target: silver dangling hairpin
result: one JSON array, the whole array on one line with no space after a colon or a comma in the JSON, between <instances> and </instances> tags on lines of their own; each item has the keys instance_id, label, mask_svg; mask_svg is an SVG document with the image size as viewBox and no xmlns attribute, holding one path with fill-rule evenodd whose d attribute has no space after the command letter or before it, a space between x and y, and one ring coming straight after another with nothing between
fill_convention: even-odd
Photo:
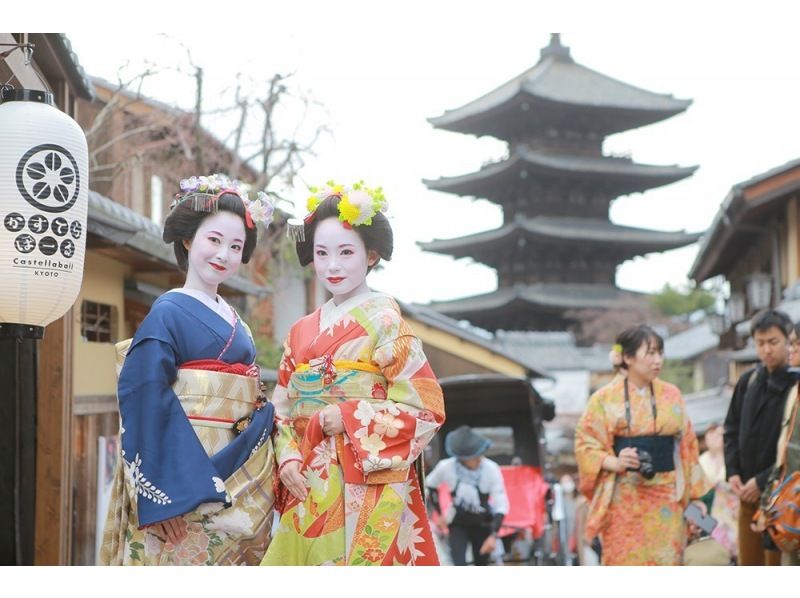
<instances>
[{"instance_id":1,"label":"silver dangling hairpin","mask_svg":"<svg viewBox=\"0 0 800 598\"><path fill-rule=\"evenodd\" d=\"M297 218L289 218L286 224L288 238L296 242L305 242L305 224L304 220Z\"/></svg>"}]
</instances>

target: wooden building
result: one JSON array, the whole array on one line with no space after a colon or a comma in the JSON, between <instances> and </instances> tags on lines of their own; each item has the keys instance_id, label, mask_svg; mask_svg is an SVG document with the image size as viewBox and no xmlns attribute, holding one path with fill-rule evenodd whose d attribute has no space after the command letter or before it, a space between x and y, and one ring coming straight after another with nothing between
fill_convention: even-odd
<instances>
[{"instance_id":1,"label":"wooden building","mask_svg":"<svg viewBox=\"0 0 800 598\"><path fill-rule=\"evenodd\" d=\"M91 165L85 265L81 290L73 307L60 319L48 326L39 347L38 367L35 564L93 564L103 507L98 504L106 462L104 451L114 452L118 426L114 343L132 336L158 294L183 283L172 249L161 240L161 227L180 179L197 172L197 160L182 147L176 147L163 133L170 126L191 127L190 115L154 100L128 94L118 110L102 112L115 93L115 85L87 77L64 34L0 34L0 43L35 43L32 65L26 65L19 50L0 60L0 77L17 87L52 90L57 107L73 117L89 135ZM317 303L316 290L301 275L283 271L281 310L275 312L267 278L273 257L270 247L260 242L249 264L219 290L261 333L271 336ZM201 129L205 169L227 173L236 160L220 141ZM257 178L246 164L239 164L237 175L246 182ZM143 128L142 122L158 125ZM95 126L101 113L104 121Z\"/></svg>"},{"instance_id":2,"label":"wooden building","mask_svg":"<svg viewBox=\"0 0 800 598\"><path fill-rule=\"evenodd\" d=\"M555 33L535 66L478 99L429 120L438 129L479 136L488 135L508 143L507 157L472 173L423 181L432 190L487 199L502 207L504 220L501 228L458 238L419 243L423 249L460 258L468 256L497 270L499 289L489 294L433 303L432 308L490 330L562 330L570 323L564 315L568 310L605 309L632 295L615 287L617 265L638 255L681 247L696 241L699 235L649 230L611 224L608 207L615 198L676 182L691 175L697 167L662 166L636 163L629 157L603 155L602 145L606 136L660 121L685 111L691 102L645 91L588 69L574 61Z\"/></svg>"},{"instance_id":3,"label":"wooden building","mask_svg":"<svg viewBox=\"0 0 800 598\"><path fill-rule=\"evenodd\" d=\"M800 320L800 158L734 185L724 199L709 229L704 233L698 253L689 274L698 283L720 276L730 285L725 313L718 315L721 349L731 349L730 379L735 382L739 375L757 360L756 352L750 341L749 320L758 310L770 307L784 310L795 322Z\"/></svg>"}]
</instances>

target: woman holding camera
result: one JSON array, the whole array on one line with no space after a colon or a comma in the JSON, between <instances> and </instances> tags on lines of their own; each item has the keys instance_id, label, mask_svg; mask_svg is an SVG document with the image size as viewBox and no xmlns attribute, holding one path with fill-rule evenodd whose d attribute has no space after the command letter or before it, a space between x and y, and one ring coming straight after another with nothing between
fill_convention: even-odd
<instances>
[{"instance_id":1,"label":"woman holding camera","mask_svg":"<svg viewBox=\"0 0 800 598\"><path fill-rule=\"evenodd\" d=\"M663 363L663 340L651 327L640 325L621 332L610 356L619 373L610 383L593 394L577 425L575 449L580 478L580 490L590 502L586 528L587 541L599 535L602 543L602 565L680 565L687 536L683 512L689 502L700 498L710 487L699 465L698 444L678 388L657 378Z\"/></svg>"}]
</instances>

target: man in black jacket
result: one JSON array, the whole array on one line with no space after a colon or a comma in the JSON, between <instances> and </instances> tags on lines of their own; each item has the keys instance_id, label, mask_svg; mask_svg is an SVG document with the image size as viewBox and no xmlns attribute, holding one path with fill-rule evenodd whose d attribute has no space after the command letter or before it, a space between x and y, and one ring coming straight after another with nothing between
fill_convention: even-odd
<instances>
[{"instance_id":1,"label":"man in black jacket","mask_svg":"<svg viewBox=\"0 0 800 598\"><path fill-rule=\"evenodd\" d=\"M726 474L732 490L740 497L738 529L739 565L780 565L780 554L766 537L750 529L750 523L758 507L758 502L776 459L776 450L786 398L796 380L788 371L788 336L793 324L787 315L777 310L765 310L755 315L751 322L751 332L761 364L745 372L737 382L725 422L724 438Z\"/></svg>"}]
</instances>

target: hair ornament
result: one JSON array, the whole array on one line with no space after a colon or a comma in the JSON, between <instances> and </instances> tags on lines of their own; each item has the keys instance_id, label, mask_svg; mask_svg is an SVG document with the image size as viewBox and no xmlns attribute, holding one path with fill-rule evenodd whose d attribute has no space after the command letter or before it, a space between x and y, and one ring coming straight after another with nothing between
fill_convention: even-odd
<instances>
[{"instance_id":1,"label":"hair ornament","mask_svg":"<svg viewBox=\"0 0 800 598\"><path fill-rule=\"evenodd\" d=\"M264 191L252 192L249 184L231 178L224 174L217 173L207 176L194 176L180 181L181 193L177 194L170 207L172 209L186 202L191 202L191 210L213 213L218 210L218 198L225 193L231 193L239 196L245 206L245 220L248 228L253 228L256 223L262 223L265 228L272 222L274 210L274 200Z\"/></svg>"},{"instance_id":2,"label":"hair ornament","mask_svg":"<svg viewBox=\"0 0 800 598\"><path fill-rule=\"evenodd\" d=\"M621 344L618 343L613 345L609 354L609 360L614 367L618 367L622 365L623 360L622 355L623 349Z\"/></svg>"},{"instance_id":3,"label":"hair ornament","mask_svg":"<svg viewBox=\"0 0 800 598\"><path fill-rule=\"evenodd\" d=\"M325 199L331 196L336 196L340 198L338 205L339 219L345 227L350 228L354 226L371 226L373 217L379 212L387 212L388 204L381 187L370 188L365 185L363 181L359 181L350 186L346 186L330 180L320 187L313 186L309 188L311 195L307 198L306 205L309 214L303 219L292 218L287 221L287 235L295 241L305 242L305 225L313 219L316 210Z\"/></svg>"}]
</instances>

